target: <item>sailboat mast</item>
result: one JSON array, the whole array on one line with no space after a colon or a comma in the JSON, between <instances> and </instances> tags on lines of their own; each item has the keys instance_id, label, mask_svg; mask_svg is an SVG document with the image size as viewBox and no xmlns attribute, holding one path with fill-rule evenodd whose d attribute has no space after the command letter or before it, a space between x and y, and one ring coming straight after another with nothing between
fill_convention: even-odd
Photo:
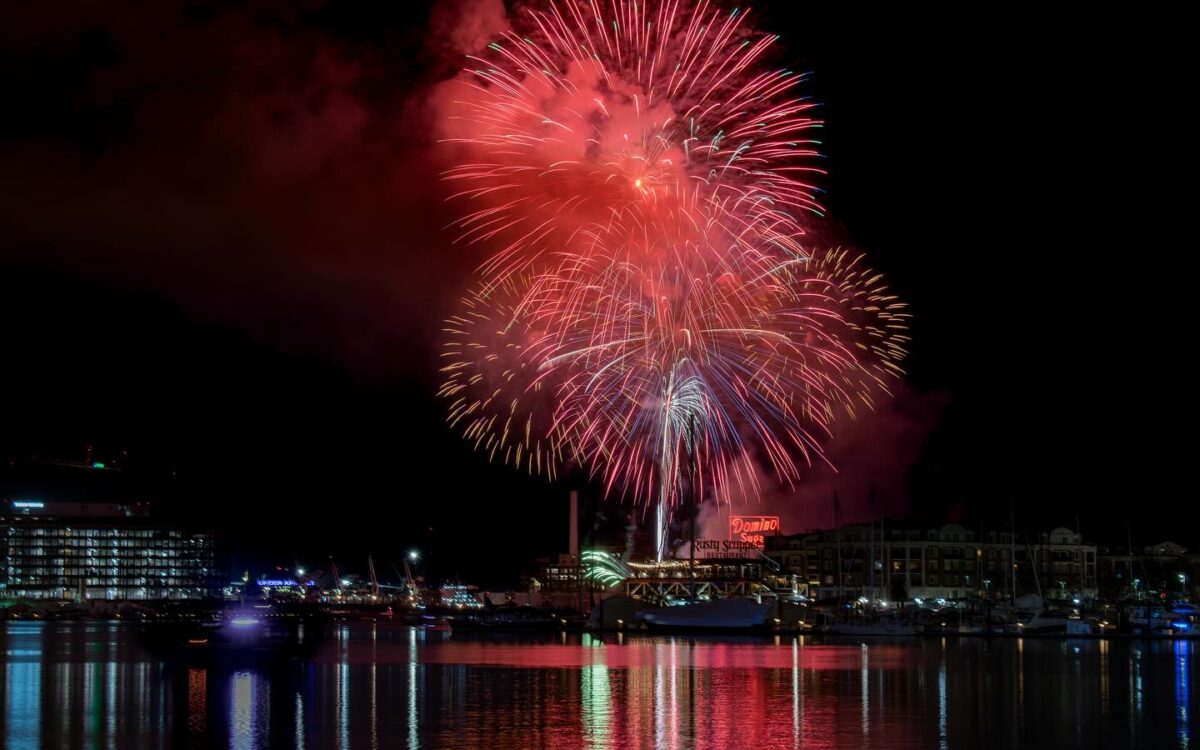
<instances>
[{"instance_id":1,"label":"sailboat mast","mask_svg":"<svg viewBox=\"0 0 1200 750\"><path fill-rule=\"evenodd\" d=\"M1035 586L1038 598L1044 602L1044 599L1038 571L1038 562L1033 548L1029 541L1028 534L1026 531L1026 540L1027 554L1031 561L1033 571Z\"/></svg>"},{"instance_id":2,"label":"sailboat mast","mask_svg":"<svg viewBox=\"0 0 1200 750\"><path fill-rule=\"evenodd\" d=\"M691 535L689 566L689 597L694 600L696 596L695 569L696 533L696 517L698 516L700 499L697 490L697 466L696 453L697 449L696 438L696 418L693 414L690 425L691 433L690 470L690 489L693 501L693 511L691 521Z\"/></svg>"},{"instance_id":3,"label":"sailboat mast","mask_svg":"<svg viewBox=\"0 0 1200 750\"><path fill-rule=\"evenodd\" d=\"M835 521L835 528L837 548L838 584L838 596L839 600L844 597L843 570L841 532L841 516L837 490L834 489L833 498Z\"/></svg>"},{"instance_id":4,"label":"sailboat mast","mask_svg":"<svg viewBox=\"0 0 1200 750\"><path fill-rule=\"evenodd\" d=\"M869 533L867 562L869 570L869 596L872 603L875 598L874 554L875 553L874 538L874 519L869 518ZM872 485L869 492L869 507L874 504L874 486Z\"/></svg>"},{"instance_id":5,"label":"sailboat mast","mask_svg":"<svg viewBox=\"0 0 1200 750\"><path fill-rule=\"evenodd\" d=\"M1010 600L1010 605L1015 606L1016 567L1015 552L1015 515L1013 499L1010 493L1010 556L1009 560L1010 576L1010 584L1009 588Z\"/></svg>"},{"instance_id":6,"label":"sailboat mast","mask_svg":"<svg viewBox=\"0 0 1200 750\"><path fill-rule=\"evenodd\" d=\"M892 576L892 571L890 567L892 560L889 560L887 535L883 533L883 489L875 496L880 507L880 599L887 600L888 596L888 582Z\"/></svg>"},{"instance_id":7,"label":"sailboat mast","mask_svg":"<svg viewBox=\"0 0 1200 750\"><path fill-rule=\"evenodd\" d=\"M372 588L372 593L377 600L381 597L381 592L380 587L373 562L373 558L369 554L368 559L368 565Z\"/></svg>"}]
</instances>

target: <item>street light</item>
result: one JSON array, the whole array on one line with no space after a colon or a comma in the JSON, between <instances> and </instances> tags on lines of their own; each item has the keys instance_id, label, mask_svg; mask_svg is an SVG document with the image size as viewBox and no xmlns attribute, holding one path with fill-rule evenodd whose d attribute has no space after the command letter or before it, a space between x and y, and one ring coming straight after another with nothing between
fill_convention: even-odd
<instances>
[{"instance_id":1,"label":"street light","mask_svg":"<svg viewBox=\"0 0 1200 750\"><path fill-rule=\"evenodd\" d=\"M419 551L415 549L411 549L408 553L409 560L415 561L419 559L420 555Z\"/></svg>"}]
</instances>

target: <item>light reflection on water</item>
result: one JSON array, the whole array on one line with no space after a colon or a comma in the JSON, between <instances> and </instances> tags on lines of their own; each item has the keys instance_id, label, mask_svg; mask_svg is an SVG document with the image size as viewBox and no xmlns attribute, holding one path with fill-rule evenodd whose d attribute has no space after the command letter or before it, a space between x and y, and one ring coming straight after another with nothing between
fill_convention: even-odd
<instances>
[{"instance_id":1,"label":"light reflection on water","mask_svg":"<svg viewBox=\"0 0 1200 750\"><path fill-rule=\"evenodd\" d=\"M616 748L787 747L792 748L1191 747L1197 709L1190 686L1195 642L993 640L823 641L809 637L726 639L567 636L471 636L373 624L339 625L311 659L277 665L224 667L165 663L145 653L132 626L103 623L11 623L1 623L0 746L8 748L67 747L394 747L504 750L508 748Z\"/></svg>"},{"instance_id":2,"label":"light reflection on water","mask_svg":"<svg viewBox=\"0 0 1200 750\"><path fill-rule=\"evenodd\" d=\"M1189 747L1191 731L1189 716L1190 686L1190 670L1191 642L1175 642L1175 683L1176 705L1177 733L1180 747L1185 749Z\"/></svg>"}]
</instances>

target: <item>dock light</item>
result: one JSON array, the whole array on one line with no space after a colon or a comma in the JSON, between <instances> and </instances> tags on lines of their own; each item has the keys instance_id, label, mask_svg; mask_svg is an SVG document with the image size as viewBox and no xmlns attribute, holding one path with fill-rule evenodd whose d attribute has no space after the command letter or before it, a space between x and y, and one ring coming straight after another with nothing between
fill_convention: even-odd
<instances>
[{"instance_id":1,"label":"dock light","mask_svg":"<svg viewBox=\"0 0 1200 750\"><path fill-rule=\"evenodd\" d=\"M416 549L412 549L408 552L408 556L410 560L415 561L420 558L420 552Z\"/></svg>"}]
</instances>

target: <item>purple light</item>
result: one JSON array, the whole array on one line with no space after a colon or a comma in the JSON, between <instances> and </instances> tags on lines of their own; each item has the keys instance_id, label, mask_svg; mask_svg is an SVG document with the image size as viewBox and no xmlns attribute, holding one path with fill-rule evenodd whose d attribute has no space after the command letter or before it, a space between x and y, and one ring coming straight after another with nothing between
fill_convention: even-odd
<instances>
[{"instance_id":1,"label":"purple light","mask_svg":"<svg viewBox=\"0 0 1200 750\"><path fill-rule=\"evenodd\" d=\"M258 618L250 616L238 616L240 617L235 617L229 622L235 627L251 627L259 624L261 622Z\"/></svg>"}]
</instances>

